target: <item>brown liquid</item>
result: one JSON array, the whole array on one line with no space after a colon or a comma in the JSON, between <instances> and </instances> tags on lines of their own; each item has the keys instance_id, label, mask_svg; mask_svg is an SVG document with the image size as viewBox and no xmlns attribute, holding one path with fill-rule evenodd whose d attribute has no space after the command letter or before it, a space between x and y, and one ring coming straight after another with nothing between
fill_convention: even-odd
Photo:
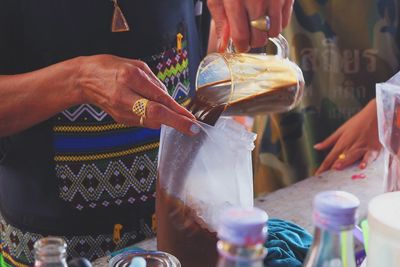
<instances>
[{"instance_id":1,"label":"brown liquid","mask_svg":"<svg viewBox=\"0 0 400 267\"><path fill-rule=\"evenodd\" d=\"M293 82L274 88L266 88L265 90L247 96L239 97L236 99L230 99L231 89L230 81L225 80L202 86L197 89L195 96L186 108L193 113L198 120L210 125L214 125L222 113L229 115L253 115L262 113L281 112L289 110L297 101L298 96L297 92L298 84Z\"/></svg>"},{"instance_id":2,"label":"brown liquid","mask_svg":"<svg viewBox=\"0 0 400 267\"><path fill-rule=\"evenodd\" d=\"M225 110L226 104L229 100L230 90L230 85L229 81L221 81L215 83L209 84L205 86L198 88L194 97L187 107L187 108L198 120L210 125L214 125L220 116Z\"/></svg>"},{"instance_id":3,"label":"brown liquid","mask_svg":"<svg viewBox=\"0 0 400 267\"><path fill-rule=\"evenodd\" d=\"M282 86L270 89L264 92L236 100L235 100L228 104L226 111L226 115L253 115L262 113L281 112L289 110L297 101L296 97L299 97L297 93L298 83L293 83Z\"/></svg>"},{"instance_id":4,"label":"brown liquid","mask_svg":"<svg viewBox=\"0 0 400 267\"><path fill-rule=\"evenodd\" d=\"M216 234L207 229L206 223L196 216L195 211L184 204L181 200L171 196L163 189L162 189L158 182L157 187L156 215L157 217L157 244L158 250L164 251L177 257L183 267L209 267L216 266L218 255L216 247L217 238Z\"/></svg>"}]
</instances>

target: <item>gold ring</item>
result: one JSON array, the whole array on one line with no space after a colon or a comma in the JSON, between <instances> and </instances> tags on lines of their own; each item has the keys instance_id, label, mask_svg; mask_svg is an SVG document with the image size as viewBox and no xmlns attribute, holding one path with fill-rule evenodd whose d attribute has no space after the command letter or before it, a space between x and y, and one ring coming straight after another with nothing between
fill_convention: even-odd
<instances>
[{"instance_id":1,"label":"gold ring","mask_svg":"<svg viewBox=\"0 0 400 267\"><path fill-rule=\"evenodd\" d=\"M146 118L146 108L149 101L150 100L144 99L146 98L143 98L139 99L133 104L132 109L133 113L134 113L139 116L142 117Z\"/></svg>"},{"instance_id":2,"label":"gold ring","mask_svg":"<svg viewBox=\"0 0 400 267\"><path fill-rule=\"evenodd\" d=\"M144 126L144 116L141 116L140 118L140 122L139 120L141 126Z\"/></svg>"},{"instance_id":3,"label":"gold ring","mask_svg":"<svg viewBox=\"0 0 400 267\"><path fill-rule=\"evenodd\" d=\"M266 15L266 16L261 17L250 21L251 26L259 30L266 32L268 32L270 28L271 24L270 17Z\"/></svg>"},{"instance_id":4,"label":"gold ring","mask_svg":"<svg viewBox=\"0 0 400 267\"><path fill-rule=\"evenodd\" d=\"M338 159L342 160L346 159L346 154L345 153L341 153L338 157Z\"/></svg>"}]
</instances>

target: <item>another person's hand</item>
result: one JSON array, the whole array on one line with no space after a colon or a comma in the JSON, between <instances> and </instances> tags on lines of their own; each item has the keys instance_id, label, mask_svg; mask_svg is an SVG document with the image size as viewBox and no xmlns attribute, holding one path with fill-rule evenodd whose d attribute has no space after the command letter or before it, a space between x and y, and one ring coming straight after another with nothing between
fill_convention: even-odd
<instances>
[{"instance_id":1,"label":"another person's hand","mask_svg":"<svg viewBox=\"0 0 400 267\"><path fill-rule=\"evenodd\" d=\"M161 124L165 124L175 128L180 131L189 135L197 134L200 129L196 122L195 118L191 113L181 106L168 94L165 86L152 72L148 66L143 62L138 60L134 60L108 55L96 55L98 56L85 57L80 67L80 72L77 84L81 89L82 93L82 102L97 105L113 117L116 122L129 126L140 126L140 116L136 115L132 110L133 105L138 99L145 98L149 100L146 110L146 116L143 120L142 126L155 129L160 127Z\"/></svg>"},{"instance_id":2,"label":"another person's hand","mask_svg":"<svg viewBox=\"0 0 400 267\"><path fill-rule=\"evenodd\" d=\"M217 39L217 48L219 52L225 51L229 38L232 38L236 50L240 52L245 52L251 47L259 47L263 45L268 37L276 37L289 22L292 10L294 0L207 0L208 7L215 23ZM268 33L250 27L250 21L267 15L270 17L270 28Z\"/></svg>"},{"instance_id":3,"label":"another person's hand","mask_svg":"<svg viewBox=\"0 0 400 267\"><path fill-rule=\"evenodd\" d=\"M359 166L360 169L364 169L367 165L373 161L378 157L381 147L378 134L377 120L376 101L372 99L367 106L341 126L341 127L321 143L315 145L314 148L318 150L325 150L331 147L331 150L315 174L319 174L327 170L332 169L341 170L357 161L361 159Z\"/></svg>"}]
</instances>

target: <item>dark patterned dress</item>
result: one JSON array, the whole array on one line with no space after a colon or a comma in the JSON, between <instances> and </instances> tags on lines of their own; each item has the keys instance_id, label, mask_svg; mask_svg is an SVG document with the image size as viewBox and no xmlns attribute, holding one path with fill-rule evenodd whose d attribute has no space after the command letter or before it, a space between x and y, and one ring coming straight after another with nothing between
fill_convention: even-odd
<instances>
[{"instance_id":1,"label":"dark patterned dress","mask_svg":"<svg viewBox=\"0 0 400 267\"><path fill-rule=\"evenodd\" d=\"M33 245L36 240L46 235L61 236L67 241L69 257L83 256L92 260L154 235L152 222L154 222L155 186L159 137L159 130L126 127L117 123L106 113L95 105L83 104L65 110L46 121L17 134L0 139L0 266L24 266L33 264ZM144 60L165 84L170 94L180 103L190 98L200 54L198 44L193 1L181 0L157 1L120 0L119 4L131 28L130 32L112 33L110 29L114 3L108 0L0 0L0 74L14 74L33 71L70 58L99 54L111 54L123 57ZM113 234L116 227L122 228L118 240ZM182 49L177 49L177 34L182 41Z\"/></svg>"}]
</instances>

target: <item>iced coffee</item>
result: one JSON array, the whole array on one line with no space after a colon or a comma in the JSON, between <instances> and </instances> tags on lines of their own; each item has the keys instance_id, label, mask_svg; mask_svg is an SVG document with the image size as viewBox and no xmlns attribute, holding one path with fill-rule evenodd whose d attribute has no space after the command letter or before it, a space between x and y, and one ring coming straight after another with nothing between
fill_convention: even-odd
<instances>
[{"instance_id":1,"label":"iced coffee","mask_svg":"<svg viewBox=\"0 0 400 267\"><path fill-rule=\"evenodd\" d=\"M179 199L170 195L160 187L158 182L157 191L157 200L156 204L157 222L157 245L159 250L167 252L177 257L183 267L193 267L216 266L218 256L216 248L217 237L215 232L210 231L206 223L197 216L195 210L187 206Z\"/></svg>"}]
</instances>

